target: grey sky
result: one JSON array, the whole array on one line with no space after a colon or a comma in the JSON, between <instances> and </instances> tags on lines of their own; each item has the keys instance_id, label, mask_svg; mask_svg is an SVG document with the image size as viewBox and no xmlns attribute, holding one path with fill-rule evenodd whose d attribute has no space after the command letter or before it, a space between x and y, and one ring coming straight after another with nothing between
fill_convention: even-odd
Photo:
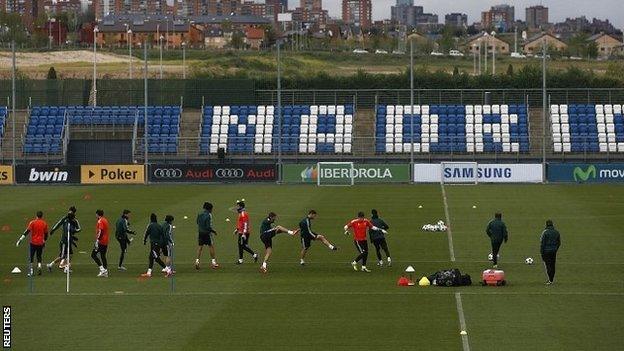
<instances>
[{"instance_id":1,"label":"grey sky","mask_svg":"<svg viewBox=\"0 0 624 351\"><path fill-rule=\"evenodd\" d=\"M593 17L603 19L608 18L617 28L624 28L624 5L621 0L541 0L457 0L453 1L427 0L414 0L416 4L424 7L425 12L432 12L439 15L440 22L443 22L445 14L453 12L466 12L470 23L480 20L480 12L496 4L505 3L516 6L516 18L525 20L525 7L542 3L549 8L550 21L560 21L568 17L576 17L584 15L589 19ZM373 19L390 18L390 7L397 2L394 0L373 0ZM323 0L323 6L328 9L331 17L341 17L341 0ZM298 6L300 0L289 0L289 7Z\"/></svg>"}]
</instances>

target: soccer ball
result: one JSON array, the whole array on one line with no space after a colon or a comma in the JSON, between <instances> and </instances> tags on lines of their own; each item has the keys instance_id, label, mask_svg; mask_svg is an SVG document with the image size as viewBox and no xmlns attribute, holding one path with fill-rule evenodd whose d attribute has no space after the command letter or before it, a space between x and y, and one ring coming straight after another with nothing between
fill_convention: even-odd
<instances>
[{"instance_id":1,"label":"soccer ball","mask_svg":"<svg viewBox=\"0 0 624 351\"><path fill-rule=\"evenodd\" d=\"M488 256L488 261L493 261L493 255L491 252ZM500 259L500 254L498 254L497 257L497 259Z\"/></svg>"},{"instance_id":2,"label":"soccer ball","mask_svg":"<svg viewBox=\"0 0 624 351\"><path fill-rule=\"evenodd\" d=\"M525 259L525 263L528 265L532 265L534 262L533 258L529 257Z\"/></svg>"}]
</instances>

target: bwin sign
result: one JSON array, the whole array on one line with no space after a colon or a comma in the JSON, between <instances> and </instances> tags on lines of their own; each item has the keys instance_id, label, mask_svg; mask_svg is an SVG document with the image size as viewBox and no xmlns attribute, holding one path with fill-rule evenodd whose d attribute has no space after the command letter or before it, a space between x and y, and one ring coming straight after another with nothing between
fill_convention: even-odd
<instances>
[{"instance_id":1,"label":"bwin sign","mask_svg":"<svg viewBox=\"0 0 624 351\"><path fill-rule=\"evenodd\" d=\"M39 171L35 168L31 168L29 178L29 182L67 182L69 175L68 171L62 171L56 168L52 171Z\"/></svg>"}]
</instances>

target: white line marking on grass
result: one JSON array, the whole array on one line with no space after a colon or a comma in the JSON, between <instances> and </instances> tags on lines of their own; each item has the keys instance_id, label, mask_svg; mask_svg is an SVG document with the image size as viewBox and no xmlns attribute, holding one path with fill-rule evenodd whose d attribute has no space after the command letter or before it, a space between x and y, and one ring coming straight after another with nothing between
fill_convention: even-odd
<instances>
[{"instance_id":1,"label":"white line marking on grass","mask_svg":"<svg viewBox=\"0 0 624 351\"><path fill-rule=\"evenodd\" d=\"M62 292L54 293L26 293L20 294L16 293L4 294L0 294L0 296L20 297L35 296L131 296L233 296L306 296L323 295L346 296L369 296L373 295L382 296L414 296L425 295L452 296L460 293L451 291L429 292L409 292L405 291L399 292L334 292L312 291L286 292L276 292L272 291L260 292L213 292L200 291L196 292L177 292L173 293L169 292L141 293L125 292L121 294L115 292L105 293L66 293ZM540 292L476 292L464 291L460 294L472 296L497 295L502 296L610 296L619 297L624 296L624 293L612 292L550 292L546 291Z\"/></svg>"},{"instance_id":2,"label":"white line marking on grass","mask_svg":"<svg viewBox=\"0 0 624 351\"><path fill-rule=\"evenodd\" d=\"M466 323L463 308L461 296L461 293L457 292L455 294L456 305L459 318L460 328L461 331L467 331ZM461 336L462 341L463 351L470 351L470 347L468 337L468 335L462 333Z\"/></svg>"},{"instance_id":3,"label":"white line marking on grass","mask_svg":"<svg viewBox=\"0 0 624 351\"><path fill-rule=\"evenodd\" d=\"M442 181L441 188L444 206L446 220L447 230L448 243L451 262L455 262L455 256L453 242L452 232L452 228L449 211L447 197L444 184Z\"/></svg>"},{"instance_id":4,"label":"white line marking on grass","mask_svg":"<svg viewBox=\"0 0 624 351\"><path fill-rule=\"evenodd\" d=\"M456 261L453 242L452 231L452 226L450 218L450 213L448 203L447 195L445 189L444 182L441 182L441 188L444 206L445 215L447 224L447 232L449 251L451 263ZM457 292L455 294L456 305L460 326L460 332L467 331L466 323L464 313L461 296L461 293ZM467 333L460 333L462 342L463 351L470 351L470 347Z\"/></svg>"}]
</instances>

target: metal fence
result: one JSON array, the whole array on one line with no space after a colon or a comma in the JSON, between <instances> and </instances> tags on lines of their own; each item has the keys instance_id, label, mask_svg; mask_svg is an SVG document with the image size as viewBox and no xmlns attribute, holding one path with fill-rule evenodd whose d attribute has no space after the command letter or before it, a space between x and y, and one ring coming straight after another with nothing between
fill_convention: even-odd
<instances>
[{"instance_id":1,"label":"metal fence","mask_svg":"<svg viewBox=\"0 0 624 351\"><path fill-rule=\"evenodd\" d=\"M205 105L277 105L277 91L255 89L253 80L217 80L149 79L148 84L148 105L181 105L186 108L198 109ZM392 104L409 105L412 92L408 89L323 89L291 90L282 90L282 105L311 104L354 104L361 109L369 109L378 104ZM16 108L26 108L30 106L51 106L90 105L93 100L93 82L89 80L65 79L67 80L18 80L16 87ZM529 106L542 106L542 89L414 89L414 103L419 105L478 104L508 104L528 102ZM103 79L97 81L97 104L103 106L144 106L144 86L142 80L117 80ZM553 103L563 104L584 103L622 103L624 99L624 88L588 89L559 89L555 88L546 90ZM0 101L5 102L11 95L11 81L0 81Z\"/></svg>"}]
</instances>

